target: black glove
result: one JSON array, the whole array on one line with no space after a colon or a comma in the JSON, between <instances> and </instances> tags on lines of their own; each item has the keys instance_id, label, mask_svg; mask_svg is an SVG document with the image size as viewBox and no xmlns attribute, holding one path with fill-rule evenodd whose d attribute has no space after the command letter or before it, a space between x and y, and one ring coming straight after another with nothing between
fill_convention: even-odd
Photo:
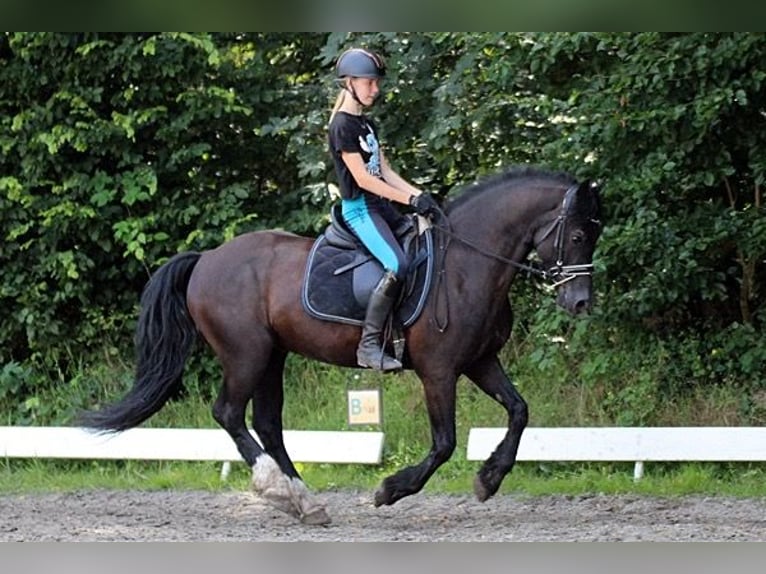
<instances>
[{"instance_id":1,"label":"black glove","mask_svg":"<svg viewBox=\"0 0 766 574\"><path fill-rule=\"evenodd\" d=\"M426 217L433 216L439 213L439 205L429 193L422 193L420 195L411 195L409 202L417 214Z\"/></svg>"}]
</instances>

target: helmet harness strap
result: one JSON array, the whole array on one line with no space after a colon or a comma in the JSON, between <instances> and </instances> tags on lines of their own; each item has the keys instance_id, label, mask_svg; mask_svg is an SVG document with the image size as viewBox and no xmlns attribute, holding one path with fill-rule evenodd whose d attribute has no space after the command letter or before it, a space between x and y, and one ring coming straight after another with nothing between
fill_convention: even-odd
<instances>
[{"instance_id":1,"label":"helmet harness strap","mask_svg":"<svg viewBox=\"0 0 766 574\"><path fill-rule=\"evenodd\" d=\"M364 107L364 105L361 101L357 95L352 83L350 81L344 88L360 106Z\"/></svg>"},{"instance_id":2,"label":"helmet harness strap","mask_svg":"<svg viewBox=\"0 0 766 574\"><path fill-rule=\"evenodd\" d=\"M351 95L355 102L359 104L360 106L365 107L359 98L353 86L352 80L351 76L343 80L348 80L342 82L342 87L345 91Z\"/></svg>"}]
</instances>

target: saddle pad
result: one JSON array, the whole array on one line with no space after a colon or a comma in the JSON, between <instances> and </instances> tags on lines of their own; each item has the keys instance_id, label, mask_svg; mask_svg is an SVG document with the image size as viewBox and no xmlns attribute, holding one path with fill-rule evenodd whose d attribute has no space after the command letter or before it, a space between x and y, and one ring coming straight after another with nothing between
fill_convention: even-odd
<instances>
[{"instance_id":1,"label":"saddle pad","mask_svg":"<svg viewBox=\"0 0 766 574\"><path fill-rule=\"evenodd\" d=\"M383 267L366 251L345 249L330 245L322 234L315 241L308 258L302 289L302 303L307 313L318 319L361 326L364 320L367 302L372 289L376 286L383 274ZM410 255L413 265L403 287L401 298L395 309L395 323L404 327L411 325L420 315L431 284L433 264L433 242L430 229L421 234L419 241L413 241Z\"/></svg>"}]
</instances>

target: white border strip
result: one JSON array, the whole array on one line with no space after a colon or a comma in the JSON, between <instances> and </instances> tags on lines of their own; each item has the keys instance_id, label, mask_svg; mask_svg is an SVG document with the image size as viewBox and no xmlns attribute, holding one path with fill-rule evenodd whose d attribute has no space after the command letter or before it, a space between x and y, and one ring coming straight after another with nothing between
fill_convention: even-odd
<instances>
[{"instance_id":1,"label":"white border strip","mask_svg":"<svg viewBox=\"0 0 766 574\"><path fill-rule=\"evenodd\" d=\"M137 428L114 434L97 434L78 427L0 427L0 456L24 458L69 458L106 459L239 461L241 457L229 435L221 429L203 429ZM383 432L361 431L311 431L285 430L284 437L286 449L294 462L379 464L381 460L384 436Z\"/></svg>"},{"instance_id":2,"label":"white border strip","mask_svg":"<svg viewBox=\"0 0 766 574\"><path fill-rule=\"evenodd\" d=\"M643 474L644 462L653 461L766 461L766 427L600 427L534 428L524 430L517 455L518 461L631 461L635 463L634 478L639 479ZM469 432L467 451L467 460L484 460L488 458L508 431L503 428L472 428Z\"/></svg>"}]
</instances>

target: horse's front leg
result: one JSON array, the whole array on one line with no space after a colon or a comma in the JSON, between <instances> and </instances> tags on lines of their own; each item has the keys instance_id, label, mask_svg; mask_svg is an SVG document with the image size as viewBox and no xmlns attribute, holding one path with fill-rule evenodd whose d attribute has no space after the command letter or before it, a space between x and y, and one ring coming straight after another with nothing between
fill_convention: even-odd
<instances>
[{"instance_id":1,"label":"horse's front leg","mask_svg":"<svg viewBox=\"0 0 766 574\"><path fill-rule=\"evenodd\" d=\"M417 465L407 467L386 478L375 494L374 502L375 506L390 505L402 498L420 491L437 468L449 459L454 451L456 443L455 416L456 376L434 378L421 376L432 433L432 443L430 451L424 460Z\"/></svg>"},{"instance_id":2,"label":"horse's front leg","mask_svg":"<svg viewBox=\"0 0 766 574\"><path fill-rule=\"evenodd\" d=\"M484 463L478 473L474 482L474 491L479 501L485 501L496 493L502 481L514 465L522 433L528 422L528 410L527 405L504 371L496 355L491 355L474 363L465 373L479 388L505 408L509 416L508 431L493 453Z\"/></svg>"}]
</instances>

